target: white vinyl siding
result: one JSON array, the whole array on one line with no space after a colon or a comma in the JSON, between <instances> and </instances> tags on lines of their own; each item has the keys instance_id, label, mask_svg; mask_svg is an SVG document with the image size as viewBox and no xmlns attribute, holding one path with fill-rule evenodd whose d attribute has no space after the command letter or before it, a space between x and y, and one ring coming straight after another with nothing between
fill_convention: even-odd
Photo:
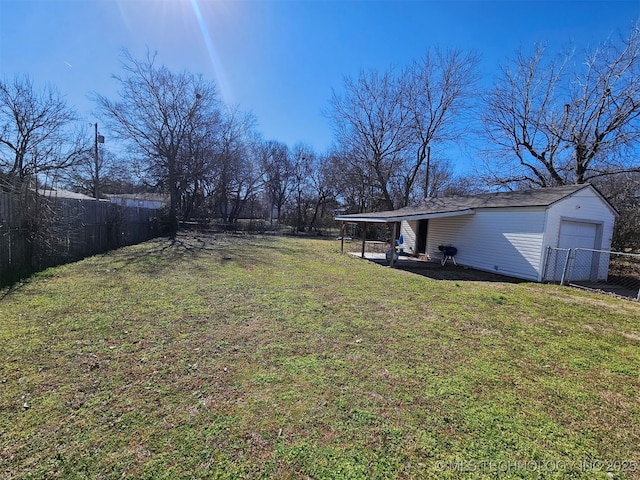
<instances>
[{"instance_id":1,"label":"white vinyl siding","mask_svg":"<svg viewBox=\"0 0 640 480\"><path fill-rule=\"evenodd\" d=\"M472 213L443 217L429 217L427 235L427 254L435 261L440 261L443 257L438 245L451 245L457 248L458 252L455 258L458 264L478 269L529 280L541 281L547 256L548 247L581 248L610 249L616 213L594 189L589 186L548 206L532 207L512 207L478 208ZM406 252L413 255L416 250L416 239L419 228L419 221L404 221L401 226ZM608 256L595 254L591 268L585 267L585 276L587 271L593 277L606 278L608 270ZM566 235L561 238L563 224Z\"/></svg>"},{"instance_id":2,"label":"white vinyl siding","mask_svg":"<svg viewBox=\"0 0 640 480\"><path fill-rule=\"evenodd\" d=\"M585 189L552 205L549 210L545 239L545 246L564 248L593 248L599 250L610 250L615 218L613 212L592 189ZM587 261L588 253L583 252L579 254L577 266L574 266L573 278L585 280L606 279L608 274L608 255L599 254L593 257L591 262Z\"/></svg>"},{"instance_id":3,"label":"white vinyl siding","mask_svg":"<svg viewBox=\"0 0 640 480\"><path fill-rule=\"evenodd\" d=\"M403 235L404 245L404 252L413 255L416 253L416 239L418 228L419 221L406 221L401 223L400 233Z\"/></svg>"},{"instance_id":4,"label":"white vinyl siding","mask_svg":"<svg viewBox=\"0 0 640 480\"><path fill-rule=\"evenodd\" d=\"M458 249L456 260L459 264L478 269L526 279L538 280L540 276L541 256L543 245L545 212L543 208L532 207L528 208L514 208L488 209L479 211L475 214L456 217L430 220L430 225L427 243L427 250L430 256L435 259L443 258L438 249L438 245L452 245Z\"/></svg>"},{"instance_id":5,"label":"white vinyl siding","mask_svg":"<svg viewBox=\"0 0 640 480\"><path fill-rule=\"evenodd\" d=\"M546 231L544 242L545 246L560 247L560 239L561 221L566 220L599 224L601 228L596 242L595 249L610 250L614 224L614 213L599 197L592 189L583 189L575 194L560 201L551 206L548 213Z\"/></svg>"}]
</instances>

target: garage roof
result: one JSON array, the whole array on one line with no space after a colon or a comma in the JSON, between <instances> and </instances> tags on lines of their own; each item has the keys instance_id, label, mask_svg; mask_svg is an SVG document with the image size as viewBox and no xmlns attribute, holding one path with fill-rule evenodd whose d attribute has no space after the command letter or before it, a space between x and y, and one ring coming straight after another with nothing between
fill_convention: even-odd
<instances>
[{"instance_id":1,"label":"garage roof","mask_svg":"<svg viewBox=\"0 0 640 480\"><path fill-rule=\"evenodd\" d=\"M381 212L341 215L335 217L337 221L384 223L475 214L475 209L526 207L547 207L560 200L574 194L583 189L592 188L612 210L616 214L615 210L603 196L591 184L581 184L556 187L517 191L488 193L466 196L452 196L427 199L419 203L396 210Z\"/></svg>"}]
</instances>

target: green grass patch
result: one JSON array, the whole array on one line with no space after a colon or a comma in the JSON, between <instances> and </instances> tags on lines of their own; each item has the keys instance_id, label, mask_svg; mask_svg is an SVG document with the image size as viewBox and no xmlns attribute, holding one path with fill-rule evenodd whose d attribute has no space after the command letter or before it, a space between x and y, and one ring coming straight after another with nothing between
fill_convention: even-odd
<instances>
[{"instance_id":1,"label":"green grass patch","mask_svg":"<svg viewBox=\"0 0 640 480\"><path fill-rule=\"evenodd\" d=\"M6 478L308 478L321 479L496 478L640 478L640 304L557 286L487 282L437 281L342 255L336 242L294 238L181 235L175 241L159 239L42 272L22 284L0 293L0 470Z\"/></svg>"}]
</instances>

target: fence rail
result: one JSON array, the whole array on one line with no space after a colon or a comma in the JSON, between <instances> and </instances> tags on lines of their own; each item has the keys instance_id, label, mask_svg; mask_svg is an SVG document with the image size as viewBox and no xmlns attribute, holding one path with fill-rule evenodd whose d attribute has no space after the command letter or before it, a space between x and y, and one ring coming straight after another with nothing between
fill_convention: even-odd
<instances>
[{"instance_id":1,"label":"fence rail","mask_svg":"<svg viewBox=\"0 0 640 480\"><path fill-rule=\"evenodd\" d=\"M614 294L620 296L634 299L640 302L640 254L581 248L567 249L548 247L543 280L547 282L553 282Z\"/></svg>"},{"instance_id":2,"label":"fence rail","mask_svg":"<svg viewBox=\"0 0 640 480\"><path fill-rule=\"evenodd\" d=\"M123 246L142 242L159 235L160 231L156 210L138 207L126 207L102 201L61 198L48 198L36 195L32 192L28 195L0 191L0 285L6 285L23 276L48 267L66 263Z\"/></svg>"}]
</instances>

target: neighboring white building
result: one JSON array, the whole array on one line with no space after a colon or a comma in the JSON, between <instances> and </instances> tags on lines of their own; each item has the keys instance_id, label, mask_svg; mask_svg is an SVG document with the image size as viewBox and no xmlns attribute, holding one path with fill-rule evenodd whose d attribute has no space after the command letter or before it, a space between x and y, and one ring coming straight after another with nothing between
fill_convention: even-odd
<instances>
[{"instance_id":1,"label":"neighboring white building","mask_svg":"<svg viewBox=\"0 0 640 480\"><path fill-rule=\"evenodd\" d=\"M411 255L423 254L438 261L443 258L438 246L453 246L457 248L456 261L460 265L533 281L543 281L548 247L563 248L585 248L603 250L610 250L615 219L619 214L596 188L589 184L584 184L532 190L434 198L394 211L336 216L336 220L344 222L371 223L389 223L400 222L400 232L403 236L404 251ZM574 275L596 280L605 279L608 271L608 256L594 254L591 266L587 265L582 273L574 271Z\"/></svg>"},{"instance_id":2,"label":"neighboring white building","mask_svg":"<svg viewBox=\"0 0 640 480\"><path fill-rule=\"evenodd\" d=\"M141 193L139 194L106 194L105 197L111 202L124 207L137 207L153 209L161 208L169 203L168 198L160 194Z\"/></svg>"},{"instance_id":3,"label":"neighboring white building","mask_svg":"<svg viewBox=\"0 0 640 480\"><path fill-rule=\"evenodd\" d=\"M61 189L47 189L39 188L38 193L44 197L48 198L63 199L88 200L95 200L93 197L79 193L73 192L67 190Z\"/></svg>"}]
</instances>

